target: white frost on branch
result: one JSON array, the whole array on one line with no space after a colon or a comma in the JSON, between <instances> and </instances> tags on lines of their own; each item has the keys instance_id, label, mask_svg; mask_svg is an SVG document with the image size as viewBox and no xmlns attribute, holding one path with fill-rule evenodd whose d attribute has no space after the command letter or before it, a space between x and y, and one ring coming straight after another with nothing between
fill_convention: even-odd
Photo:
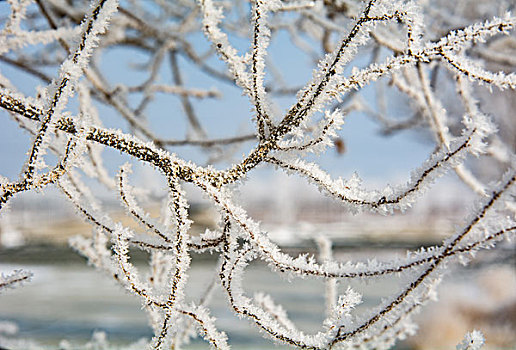
<instances>
[{"instance_id":1,"label":"white frost on branch","mask_svg":"<svg viewBox=\"0 0 516 350\"><path fill-rule=\"evenodd\" d=\"M137 1L92 0L89 7L54 1L40 1L28 17L29 1L9 0L9 14L0 34L0 61L47 83L35 96L23 95L18 82L0 74L0 107L33 137L28 160L17 181L1 177L0 210L16 195L55 184L92 228L92 236L72 238L71 246L87 258L89 263L109 276L141 300L155 337L146 345L151 349L180 348L198 334L216 349L230 349L229 340L210 313L209 298L214 289L221 288L232 311L274 341L300 348L320 349L341 348L387 349L417 330L411 316L436 297L436 288L451 264L468 263L480 249L492 249L498 242L514 237L515 158L511 141L499 131L500 118L484 110L477 90L484 86L513 92L516 87L512 43L516 18L507 12L506 2L500 4L502 16L470 21L455 12L445 15L432 8L432 2L369 0L358 5L350 1L252 1L247 8L232 2L209 0L171 2L156 0L159 16ZM344 211L396 215L411 208L441 175L453 170L480 196L460 227L439 245L417 249L387 260L336 261L328 239L319 237L319 258L304 253L293 257L276 244L258 221L251 217L234 193L258 166L270 166L302 178L339 203ZM365 189L357 173L348 179L332 177L318 165L318 156L335 146L346 115L364 109L392 130L422 128L434 136L435 150L420 166L414 166L406 182L377 189ZM291 278L318 278L326 284L326 320L312 333L300 330L284 308L261 290L248 297L244 277L249 264L261 261L273 272ZM216 90L192 88L182 79L184 61L208 76L237 86L253 108L249 116L256 129L250 134L210 139L191 99L213 97ZM101 150L111 148L137 163L149 165L164 178L160 217L150 215L142 194L146 190L128 180L132 169L128 162L112 177ZM318 63L304 86L288 87L270 51L282 30L295 39L294 43ZM148 54L148 63L136 68L147 76L141 85L112 83L99 64L103 51L128 45ZM148 108L159 91L180 99L186 122L198 132L199 138L170 139L160 136L171 130L151 130L156 120ZM401 276L407 281L377 305L357 313L362 296L352 289L337 289L351 280L374 281ZM193 254L207 252L218 255L213 281L197 301L186 293ZM388 112L379 95L377 107L363 88L381 83L407 98L414 114L406 123L379 114ZM199 235L193 233L190 204L184 184L195 187L221 216L218 224ZM107 214L102 193L89 183L91 178L115 195L137 227L130 227ZM465 164L471 162L493 161L504 174L495 184L487 185ZM202 166L181 158L171 148L185 146L198 147L210 155L208 165ZM254 142L247 154L227 168L216 168L211 159L235 159L231 147L238 149L245 142ZM29 280L30 273L18 272L2 277L0 287L5 288ZM147 251L150 269L144 270L129 259L133 250ZM284 113L275 105L277 95L290 94L294 102ZM481 338L474 332L467 336L459 349L477 349ZM200 50L191 37L203 31L211 48ZM168 54L174 86L160 80ZM448 84L456 94L444 97L439 84ZM110 106L119 120L111 119L100 104ZM244 38L250 44L244 49L233 43ZM55 155L54 166L46 165L47 153ZM217 56L225 63L224 70L212 62ZM39 66L52 65L55 78ZM494 56L495 42L507 42ZM26 48L42 54L33 57L24 54ZM447 98L457 103L459 112L449 107ZM312 42L320 44L321 52L309 47ZM461 28L444 24L460 20ZM290 55L283 60L302 59Z\"/></svg>"},{"instance_id":2,"label":"white frost on branch","mask_svg":"<svg viewBox=\"0 0 516 350\"><path fill-rule=\"evenodd\" d=\"M15 270L8 274L2 273L0 276L0 291L10 288L15 288L21 285L26 282L29 282L33 274L30 272L22 270Z\"/></svg>"},{"instance_id":3,"label":"white frost on branch","mask_svg":"<svg viewBox=\"0 0 516 350\"><path fill-rule=\"evenodd\" d=\"M467 333L461 343L457 345L456 349L459 350L480 350L484 344L485 343L485 339L483 335L480 331L476 330Z\"/></svg>"}]
</instances>

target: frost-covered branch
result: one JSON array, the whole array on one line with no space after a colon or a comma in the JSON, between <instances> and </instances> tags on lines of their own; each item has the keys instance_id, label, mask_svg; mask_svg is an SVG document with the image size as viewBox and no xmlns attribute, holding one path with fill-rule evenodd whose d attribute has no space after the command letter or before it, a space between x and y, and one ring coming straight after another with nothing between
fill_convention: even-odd
<instances>
[{"instance_id":1,"label":"frost-covered branch","mask_svg":"<svg viewBox=\"0 0 516 350\"><path fill-rule=\"evenodd\" d=\"M20 270L16 270L11 273L6 275L7 274L2 273L0 277L0 291L10 288L15 288L30 280L33 275L31 272Z\"/></svg>"},{"instance_id":2,"label":"frost-covered branch","mask_svg":"<svg viewBox=\"0 0 516 350\"><path fill-rule=\"evenodd\" d=\"M485 95L506 89L508 105L516 90L514 30L516 20L505 0L487 17L473 17L437 0L443 11L428 2L371 0L360 3L349 1L233 1L200 0L119 3L114 0L35 1L11 1L0 31L0 106L3 113L31 136L27 160L16 179L0 178L0 211L13 197L55 185L93 229L91 237L75 237L70 244L92 264L141 300L154 334L148 344L151 349L179 348L198 333L216 349L228 349L231 343L210 314L209 295L220 287L234 313L249 322L273 341L307 349L355 348L386 349L416 330L411 317L435 296L436 288L449 265L468 262L480 250L491 248L514 235L515 157L511 133L497 128L514 122L511 108L488 111ZM304 253L293 257L272 240L259 221L250 216L234 192L261 166L299 177L341 205L342 212L368 212L392 216L410 210L441 176L452 170L479 196L462 226L439 245L407 252L405 256L364 262L336 260L328 237L316 237L320 251L319 258ZM388 133L413 129L430 136L435 149L422 164L414 164L406 182L377 189L366 188L357 174L348 179L334 178L319 165L319 156L337 145L347 116L359 112L373 117ZM312 333L301 330L283 307L264 291L248 297L244 277L250 264L263 263L273 272L292 278L321 279L326 285L326 320ZM363 297L351 288L338 291L350 281L394 279L400 276L409 282L363 313L354 310ZM210 286L199 301L186 294L193 254L205 252L219 256ZM185 184L199 191L220 216L220 223L200 234L194 232ZM163 182L159 218L151 215L146 205L149 184L130 179L131 168L150 165ZM306 59L317 61L307 82L290 82L282 64ZM103 192L113 194L137 227L129 226L109 216ZM104 63L111 53L127 49L146 58L117 62L115 68ZM270 53L286 35L300 51L282 58ZM17 77L2 71L5 66L49 86L27 89ZM31 274L18 272L1 278L0 289L27 281ZM131 261L131 250L146 250L150 268L145 271ZM248 100L248 108L243 112L224 94L235 89ZM460 348L477 350L482 338L475 332L467 335ZM410 118L389 115L393 103L406 103ZM195 146L203 161L192 161L183 149ZM490 186L475 164L492 169ZM105 148L121 153L115 162L103 156ZM114 78L111 70L123 69L127 76ZM239 125L237 131L221 134L230 125ZM381 85L374 99L368 87ZM227 107L221 114L213 106L218 103Z\"/></svg>"}]
</instances>

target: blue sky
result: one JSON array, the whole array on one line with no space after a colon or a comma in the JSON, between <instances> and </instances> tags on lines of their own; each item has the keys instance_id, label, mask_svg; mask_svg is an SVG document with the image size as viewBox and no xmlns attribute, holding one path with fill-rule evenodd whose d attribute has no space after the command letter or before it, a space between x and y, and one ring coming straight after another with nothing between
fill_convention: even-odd
<instances>
[{"instance_id":1,"label":"blue sky","mask_svg":"<svg viewBox=\"0 0 516 350\"><path fill-rule=\"evenodd\" d=\"M433 150L433 145L428 139L413 132L404 132L388 137L380 135L378 125L362 113L353 113L347 117L340 134L346 145L346 153L341 155L330 149L316 161L325 169L334 175L350 176L355 171L366 180L385 181L408 177L411 169L419 165ZM215 88L224 94L222 99L192 100L199 118L211 138L229 137L242 133L251 133L253 129L251 106L246 97L242 96L239 89L198 72L193 65L184 58L180 58L180 64L186 85L195 88ZM281 33L271 45L269 55L291 86L300 86L309 80L314 63L297 49L286 34ZM15 179L26 157L30 139L25 131L20 130L4 111L0 111L1 124L0 133L0 160L2 165L0 174ZM147 112L150 124L162 137L183 139L188 127L185 122L179 100L172 96L158 95ZM127 67L147 62L148 56L134 50L122 49L107 52L102 56L101 67L113 85L120 83L137 84L145 79L146 72L127 71ZM0 63L0 72L14 81L22 93L34 96L37 87L41 82ZM123 128L127 130L125 123L115 116L112 109L100 105L99 110L105 126ZM183 157L202 164L205 160L204 156L197 148L189 147L172 149ZM159 83L172 84L171 74L167 63L160 73ZM365 100L374 104L374 90L368 87L363 94ZM197 47L208 47L201 35L190 37ZM291 97L278 99L279 107L285 109L295 100ZM248 42L239 38L231 38L236 46L243 50L248 46ZM236 155L236 159L252 147L253 143L247 143ZM394 105L393 113L406 113L407 107ZM222 69L223 65L212 60L217 67ZM349 65L349 69L355 64L361 64L359 60ZM4 3L0 8L0 12L6 7Z\"/></svg>"}]
</instances>

